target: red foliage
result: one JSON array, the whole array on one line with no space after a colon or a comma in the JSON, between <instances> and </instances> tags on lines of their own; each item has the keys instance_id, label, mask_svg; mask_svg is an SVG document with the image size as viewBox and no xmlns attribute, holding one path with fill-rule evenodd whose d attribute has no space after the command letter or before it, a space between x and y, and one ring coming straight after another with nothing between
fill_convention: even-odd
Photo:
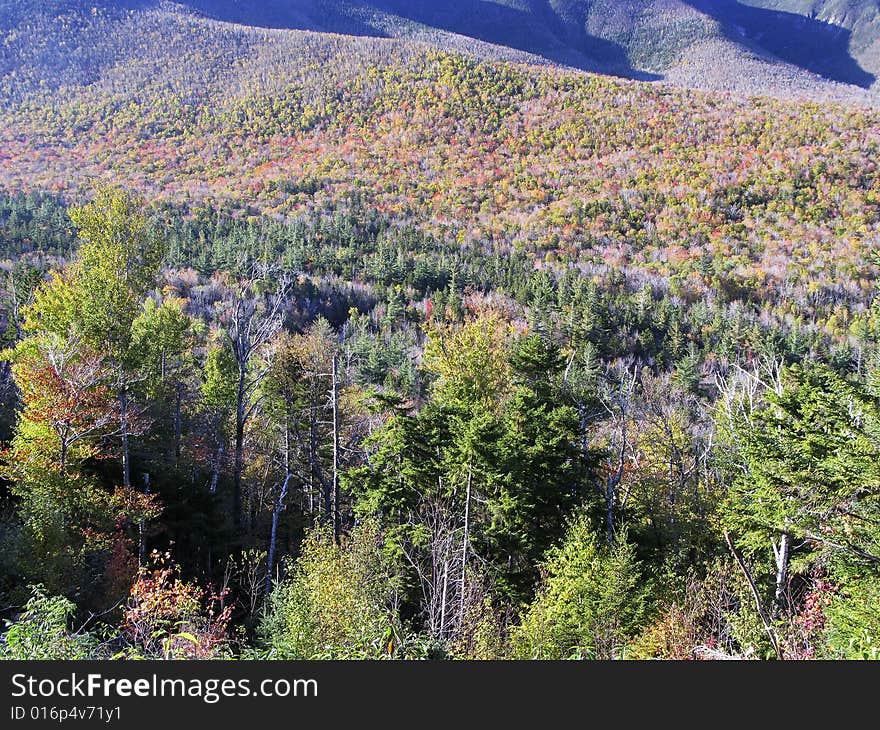
<instances>
[{"instance_id":1,"label":"red foliage","mask_svg":"<svg viewBox=\"0 0 880 730\"><path fill-rule=\"evenodd\" d=\"M224 592L217 594L179 579L176 569L168 565L169 555L153 553L154 568L142 568L132 588L122 625L122 632L134 645L148 655L165 658L206 659L215 657L228 642L228 628L232 607L221 608Z\"/></svg>"},{"instance_id":2,"label":"red foliage","mask_svg":"<svg viewBox=\"0 0 880 730\"><path fill-rule=\"evenodd\" d=\"M786 658L799 660L814 659L816 655L816 649L821 640L827 621L826 611L834 595L838 591L838 587L823 578L815 578L809 591L805 594L799 607L799 611L792 619L791 624L792 630L785 647Z\"/></svg>"}]
</instances>

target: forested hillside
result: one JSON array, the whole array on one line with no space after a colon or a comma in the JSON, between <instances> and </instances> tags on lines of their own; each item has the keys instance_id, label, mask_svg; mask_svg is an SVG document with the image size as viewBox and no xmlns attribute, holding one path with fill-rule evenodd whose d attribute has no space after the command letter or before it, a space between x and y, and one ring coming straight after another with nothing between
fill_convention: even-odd
<instances>
[{"instance_id":1,"label":"forested hillside","mask_svg":"<svg viewBox=\"0 0 880 730\"><path fill-rule=\"evenodd\" d=\"M480 46L474 54L423 43L225 24L164 3L96 3L84 13L60 0L20 15L26 3L0 4L4 40L0 66L0 600L9 623L0 648L5 658L877 658L880 616L880 411L876 250L880 231L880 114L870 107L712 94L583 73Z\"/></svg>"},{"instance_id":2,"label":"forested hillside","mask_svg":"<svg viewBox=\"0 0 880 730\"><path fill-rule=\"evenodd\" d=\"M0 63L16 62L21 47L39 50L28 58L29 64L51 65L50 78L82 61L97 62L93 46L118 41L161 15L168 23L195 16L211 24L265 29L330 32L364 37L395 38L427 43L440 50L466 52L484 58L556 65L635 79L669 82L682 87L820 100L835 99L877 104L877 76L880 71L880 9L876 0L619 0L304 0L265 0L261 2L234 0L84 0L3 0L0 4L0 31L9 35L0 54ZM116 46L123 58L140 45L136 42ZM96 25L104 31L93 36L88 30Z\"/></svg>"},{"instance_id":3,"label":"forested hillside","mask_svg":"<svg viewBox=\"0 0 880 730\"><path fill-rule=\"evenodd\" d=\"M249 25L328 31L371 36L420 37L427 30L434 31L436 43L449 42L449 32L528 52L556 63L637 78L663 77L666 73L691 85L736 84L771 87L799 81L819 86L825 80L867 88L874 84L880 65L880 8L875 0L544 0L310 0L245 3L216 0L188 0L180 4L213 18ZM745 69L758 73L756 78L746 78Z\"/></svg>"},{"instance_id":4,"label":"forested hillside","mask_svg":"<svg viewBox=\"0 0 880 730\"><path fill-rule=\"evenodd\" d=\"M652 78L666 74L699 85L699 73L706 83L744 83L772 86L787 76L820 85L821 79L866 88L874 84L880 65L880 8L875 0L679 0L445 0L310 0L245 3L220 0L188 0L180 4L212 18L248 25L326 31L369 36L423 37L428 30L439 43L450 42L449 33L535 54L556 63L631 77ZM743 69L750 64L759 73L756 79L744 79ZM686 67L697 65L697 74Z\"/></svg>"}]
</instances>

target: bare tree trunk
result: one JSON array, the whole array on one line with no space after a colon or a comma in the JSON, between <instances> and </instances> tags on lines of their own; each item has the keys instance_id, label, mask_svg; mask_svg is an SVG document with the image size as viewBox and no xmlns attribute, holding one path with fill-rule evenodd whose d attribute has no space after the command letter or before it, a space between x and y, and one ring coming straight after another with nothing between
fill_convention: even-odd
<instances>
[{"instance_id":1,"label":"bare tree trunk","mask_svg":"<svg viewBox=\"0 0 880 730\"><path fill-rule=\"evenodd\" d=\"M233 475L233 517L236 533L240 534L242 519L242 481L244 438L246 424L257 403L249 401L267 371L256 373L248 383L248 369L254 355L270 342L282 326L284 309L289 281L285 276L278 280L277 295L266 300L264 310L260 306L259 297L255 292L255 279L241 282L233 300L229 324L226 331L238 368ZM267 271L257 272L255 267L252 273L254 277L265 278Z\"/></svg>"},{"instance_id":2,"label":"bare tree trunk","mask_svg":"<svg viewBox=\"0 0 880 730\"><path fill-rule=\"evenodd\" d=\"M322 519L327 522L330 522L332 518L332 499L331 488L322 472L324 472L318 461L318 451L317 416L314 406L310 412L309 441L310 483L313 489L316 478L321 485L321 498L323 513Z\"/></svg>"},{"instance_id":3,"label":"bare tree trunk","mask_svg":"<svg viewBox=\"0 0 880 730\"><path fill-rule=\"evenodd\" d=\"M606 539L609 546L613 544L614 538L614 512L617 501L617 491L623 479L628 445L628 419L630 408L630 400L634 392L636 381L636 374L627 372L627 378L621 377L617 394L610 403L605 404L606 409L611 417L619 423L614 427L617 431L611 442L615 450L616 464L612 475L607 478L604 489L600 484L598 488L605 501L606 515L605 514ZM613 467L610 456L608 462L609 468Z\"/></svg>"},{"instance_id":4,"label":"bare tree trunk","mask_svg":"<svg viewBox=\"0 0 880 730\"><path fill-rule=\"evenodd\" d=\"M209 490L211 494L216 494L219 475L224 449L224 447L222 443L218 449L218 450L214 466Z\"/></svg>"},{"instance_id":5,"label":"bare tree trunk","mask_svg":"<svg viewBox=\"0 0 880 730\"><path fill-rule=\"evenodd\" d=\"M284 424L284 465L286 474L291 474L291 440L289 415L285 415Z\"/></svg>"},{"instance_id":6,"label":"bare tree trunk","mask_svg":"<svg viewBox=\"0 0 880 730\"><path fill-rule=\"evenodd\" d=\"M178 382L176 388L175 418L174 422L175 442L175 464L179 463L181 452L182 422L182 404L183 386L182 382Z\"/></svg>"},{"instance_id":7,"label":"bare tree trunk","mask_svg":"<svg viewBox=\"0 0 880 730\"><path fill-rule=\"evenodd\" d=\"M758 613L775 653L780 660L784 658L776 632L761 600L759 591L753 577L740 553L735 547L729 533L725 531L724 536L728 546L737 563L745 577L750 588Z\"/></svg>"},{"instance_id":8,"label":"bare tree trunk","mask_svg":"<svg viewBox=\"0 0 880 730\"><path fill-rule=\"evenodd\" d=\"M128 413L128 394L124 385L119 394L122 447L123 485L126 489L131 487L130 465L129 440Z\"/></svg>"},{"instance_id":9,"label":"bare tree trunk","mask_svg":"<svg viewBox=\"0 0 880 730\"><path fill-rule=\"evenodd\" d=\"M289 482L292 476L288 471L282 486L279 497L273 510L271 530L269 548L267 558L267 570L265 586L265 595L267 599L270 595L272 582L272 573L274 565L276 550L277 528L280 513L284 508L284 502L287 495Z\"/></svg>"},{"instance_id":10,"label":"bare tree trunk","mask_svg":"<svg viewBox=\"0 0 880 730\"><path fill-rule=\"evenodd\" d=\"M609 546L613 545L614 539L614 514L615 488L613 484L608 483L605 496L606 510L605 523L606 521L606 541Z\"/></svg>"},{"instance_id":11,"label":"bare tree trunk","mask_svg":"<svg viewBox=\"0 0 880 730\"><path fill-rule=\"evenodd\" d=\"M777 566L775 591L774 600L775 609L777 613L781 612L786 606L787 602L787 594L788 572L790 557L791 535L787 532L783 532L780 538L779 547L774 546L774 552Z\"/></svg>"},{"instance_id":12,"label":"bare tree trunk","mask_svg":"<svg viewBox=\"0 0 880 730\"><path fill-rule=\"evenodd\" d=\"M464 515L464 530L462 546L461 563L461 584L459 626L464 626L466 600L466 570L469 550L470 512L470 508L472 488L472 478L473 472L472 463L469 463L466 490L466 497Z\"/></svg>"},{"instance_id":13,"label":"bare tree trunk","mask_svg":"<svg viewBox=\"0 0 880 730\"><path fill-rule=\"evenodd\" d=\"M143 519L140 519L138 526L138 566L143 567L145 560L145 524ZM145 482L144 491L145 496L150 494L150 477L149 473L144 473L144 480Z\"/></svg>"},{"instance_id":14,"label":"bare tree trunk","mask_svg":"<svg viewBox=\"0 0 880 730\"><path fill-rule=\"evenodd\" d=\"M581 405L578 407L579 415L581 442L581 451L582 455L585 459L588 458L590 452L589 445L589 421L587 411L585 406Z\"/></svg>"},{"instance_id":15,"label":"bare tree trunk","mask_svg":"<svg viewBox=\"0 0 880 730\"><path fill-rule=\"evenodd\" d=\"M440 614L439 637L444 638L445 636L446 618L446 613L448 586L449 559L444 560L443 573Z\"/></svg>"},{"instance_id":16,"label":"bare tree trunk","mask_svg":"<svg viewBox=\"0 0 880 730\"><path fill-rule=\"evenodd\" d=\"M332 418L333 440L333 463L332 486L332 515L334 539L339 545L341 534L339 494L339 396L338 373L338 355L334 355L332 365Z\"/></svg>"},{"instance_id":17,"label":"bare tree trunk","mask_svg":"<svg viewBox=\"0 0 880 730\"><path fill-rule=\"evenodd\" d=\"M240 364L236 404L236 418L233 475L233 519L236 529L240 528L242 521L242 481L244 437L246 402L246 364Z\"/></svg>"},{"instance_id":18,"label":"bare tree trunk","mask_svg":"<svg viewBox=\"0 0 880 730\"><path fill-rule=\"evenodd\" d=\"M309 515L314 515L316 510L315 503L315 487L313 469L310 467L309 475L306 488L307 490L306 501Z\"/></svg>"}]
</instances>

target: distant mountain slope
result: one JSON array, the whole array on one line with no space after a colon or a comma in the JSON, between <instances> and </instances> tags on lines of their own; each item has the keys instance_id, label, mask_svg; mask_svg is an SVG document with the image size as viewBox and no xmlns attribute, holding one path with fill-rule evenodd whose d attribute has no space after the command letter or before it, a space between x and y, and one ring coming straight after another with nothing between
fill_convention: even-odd
<instances>
[{"instance_id":1,"label":"distant mountain slope","mask_svg":"<svg viewBox=\"0 0 880 730\"><path fill-rule=\"evenodd\" d=\"M0 187L77 191L91 186L94 179L111 176L156 197L182 201L223 200L284 217L306 209L330 209L355 193L380 210L474 240L518 238L524 246L537 241L608 249L608 241L592 240L611 225L622 241L736 244L750 234L739 208L767 203L758 227L770 237L817 236L828 241L835 216L854 215L845 228L878 224L858 217L876 207L878 116L861 110L731 99L547 67L482 62L410 41L248 27L203 18L172 4L91 5L92 0L73 12L70 2L17 18L15 28L6 33L0 69ZM830 224L811 208L830 184L839 192ZM685 219L709 194L718 197L707 220ZM816 189L793 190L801 177Z\"/></svg>"},{"instance_id":2,"label":"distant mountain slope","mask_svg":"<svg viewBox=\"0 0 880 730\"><path fill-rule=\"evenodd\" d=\"M664 79L680 85L700 88L794 96L843 97L857 89L880 88L880 2L874 0L584 0L177 0L0 0L0 27L9 33L0 50L0 70L12 71L25 60L42 66L52 79L69 71L83 78L93 73L96 60L85 39L102 22L135 22L151 13L188 12L229 23L273 29L298 29L378 37L398 37L427 42L448 50L466 50L481 57L550 63L638 79ZM66 42L52 49L43 41L60 33ZM55 28L50 18L66 18L67 26Z\"/></svg>"},{"instance_id":3,"label":"distant mountain slope","mask_svg":"<svg viewBox=\"0 0 880 730\"><path fill-rule=\"evenodd\" d=\"M876 76L880 74L880 4L875 0L745 0L742 4L799 14L825 24L835 29L845 29L849 33L844 35L848 43L848 50L861 67Z\"/></svg>"},{"instance_id":4,"label":"distant mountain slope","mask_svg":"<svg viewBox=\"0 0 880 730\"><path fill-rule=\"evenodd\" d=\"M93 0L78 5L55 3L10 19L0 49L0 190L47 190L75 200L106 179L136 190L152 201L172 203L200 216L219 208L243 218L335 217L353 209L371 211L396 226L414 226L479 262L481 250L498 253L501 262L525 255L537 268L566 269L584 278L611 269L634 281L653 282L698 306L702 294L790 303L791 315L811 320L820 304L848 325L860 326L847 307L874 285L863 275L880 240L880 113L854 105L795 103L760 97L745 99L583 73L572 69L488 61L406 40L248 27L205 18L174 4L93 5ZM330 241L320 252L324 269L356 282L361 260L340 260ZM447 34L441 40L490 55L521 53ZM792 290L810 293L795 306Z\"/></svg>"},{"instance_id":5,"label":"distant mountain slope","mask_svg":"<svg viewBox=\"0 0 880 730\"><path fill-rule=\"evenodd\" d=\"M815 74L825 79L866 88L875 83L880 67L880 11L877 0L578 0L269 0L187 0L184 4L211 17L245 24L333 31L363 35L411 35L421 27L447 31L534 54L556 62L589 70L599 69L633 77L664 72L700 60L702 74L709 79L726 76L744 59L743 68L755 72L754 59L764 62L767 76L791 74L791 68ZM699 50L709 43L715 48L716 61Z\"/></svg>"},{"instance_id":6,"label":"distant mountain slope","mask_svg":"<svg viewBox=\"0 0 880 730\"><path fill-rule=\"evenodd\" d=\"M763 50L784 61L832 80L868 87L875 83L879 68L875 45L880 34L878 3L874 0L745 0L738 2L731 0L690 0L689 4L721 23L724 34L730 41Z\"/></svg>"}]
</instances>

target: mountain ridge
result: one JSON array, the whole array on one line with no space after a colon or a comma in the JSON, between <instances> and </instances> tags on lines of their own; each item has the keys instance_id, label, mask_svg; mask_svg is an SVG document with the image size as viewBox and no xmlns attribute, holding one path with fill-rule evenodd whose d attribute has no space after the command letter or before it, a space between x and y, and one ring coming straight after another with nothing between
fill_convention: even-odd
<instances>
[{"instance_id":1,"label":"mountain ridge","mask_svg":"<svg viewBox=\"0 0 880 730\"><path fill-rule=\"evenodd\" d=\"M442 3L432 0L303 0L293 3L277 0L260 3L225 0L183 0L181 5L212 18L239 23L363 35L411 35L415 28L430 28L533 54L559 64L633 78L658 79L702 57L693 50L708 42L717 47L717 59L728 65L732 56L758 59L769 65L802 71L825 80L865 88L875 85L880 67L880 9L874 0L833 0L806 2L799 0L622 0L456 0ZM722 63L704 63L701 73L720 74Z\"/></svg>"},{"instance_id":2,"label":"mountain ridge","mask_svg":"<svg viewBox=\"0 0 880 730\"><path fill-rule=\"evenodd\" d=\"M56 32L47 19L104 16L136 22L152 13L194 15L215 22L283 31L298 30L424 42L449 50L470 52L483 58L555 65L639 80L662 81L685 87L737 93L842 100L873 104L880 93L880 4L874 0L751 0L747 3L726 0L454 0L450 2L389 0L232 0L3 0L0 4L0 32L8 36L0 55L0 72L16 71L10 57L10 36L20 36L23 28L40 28L50 37Z\"/></svg>"}]
</instances>

